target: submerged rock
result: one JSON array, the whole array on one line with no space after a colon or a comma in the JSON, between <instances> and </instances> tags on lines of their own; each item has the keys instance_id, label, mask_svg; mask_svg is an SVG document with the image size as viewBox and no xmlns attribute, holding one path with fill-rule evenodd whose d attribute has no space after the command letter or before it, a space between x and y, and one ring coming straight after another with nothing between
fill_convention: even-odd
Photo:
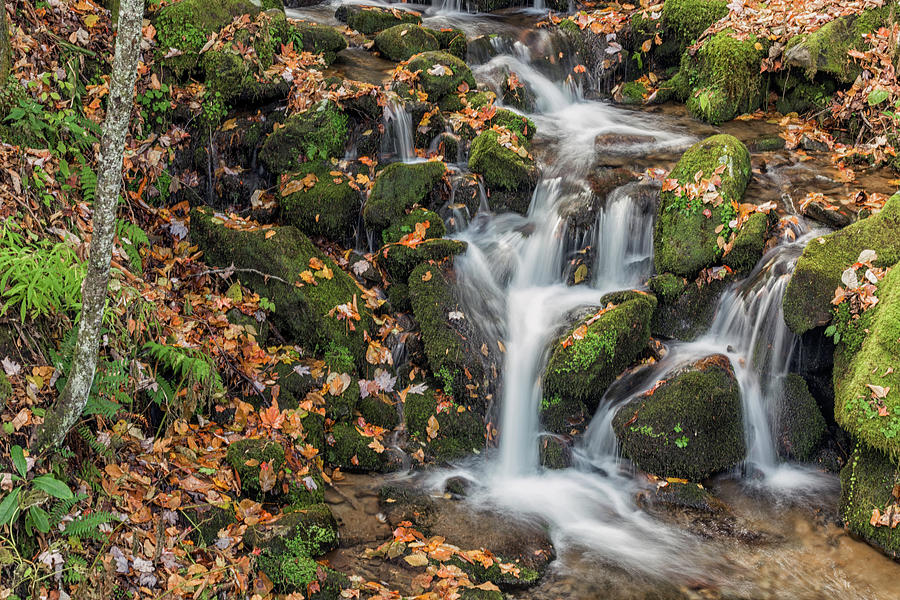
<instances>
[{"instance_id":1,"label":"submerged rock","mask_svg":"<svg viewBox=\"0 0 900 600\"><path fill-rule=\"evenodd\" d=\"M792 373L787 375L783 383L783 392L779 403L776 430L776 437L780 456L801 461L811 461L814 457L814 452L826 429L825 420L804 379L799 375Z\"/></svg>"},{"instance_id":2,"label":"submerged rock","mask_svg":"<svg viewBox=\"0 0 900 600\"><path fill-rule=\"evenodd\" d=\"M664 477L677 477L697 481L733 467L743 460L746 450L743 434L740 391L728 358L723 355L713 355L700 361L662 381L650 391L634 399L619 409L613 421L613 427L624 452L640 469Z\"/></svg>"},{"instance_id":3,"label":"submerged rock","mask_svg":"<svg viewBox=\"0 0 900 600\"><path fill-rule=\"evenodd\" d=\"M859 444L845 467L841 470L841 493L840 512L846 528L851 532L894 559L900 559L900 528L884 524L882 520L890 521L900 510L900 502L896 495L896 487L900 482L900 466L881 451Z\"/></svg>"},{"instance_id":4,"label":"submerged rock","mask_svg":"<svg viewBox=\"0 0 900 600\"><path fill-rule=\"evenodd\" d=\"M637 357L648 343L650 334L649 324L656 302L654 296L634 291L610 293L601 299L601 309L612 303L612 308L599 315L594 314L580 321L554 345L544 376L545 393L550 399L557 395L565 402L580 401L586 403L591 410L596 407L608 387Z\"/></svg>"},{"instance_id":5,"label":"submerged rock","mask_svg":"<svg viewBox=\"0 0 900 600\"><path fill-rule=\"evenodd\" d=\"M303 112L293 115L280 127L274 130L266 139L259 154L260 161L273 173L279 174L298 169L304 161L325 160L342 155L349 137L348 117L331 102L324 101Z\"/></svg>"},{"instance_id":6,"label":"submerged rock","mask_svg":"<svg viewBox=\"0 0 900 600\"><path fill-rule=\"evenodd\" d=\"M811 329L826 324L831 320L832 306L831 302L836 288L841 285L841 274L856 261L862 251L866 249L874 250L877 255L875 266L891 266L900 260L900 201L900 194L894 194L879 213L828 235L812 240L805 248L803 254L798 261L784 295L783 302L785 321L793 333L802 334Z\"/></svg>"},{"instance_id":7,"label":"submerged rock","mask_svg":"<svg viewBox=\"0 0 900 600\"><path fill-rule=\"evenodd\" d=\"M741 141L731 135L719 134L691 146L683 155L669 177L678 181L679 185L693 184L698 173L705 179L713 178L716 170L721 168L721 184L716 188L722 202L717 206L702 202L701 198L690 198L685 191L680 197L673 191L662 191L654 234L654 262L658 273L669 272L686 277L693 277L701 270L714 264L722 252L717 240L723 233L715 231L722 225L726 225L735 216L731 203L740 202L751 177L749 152Z\"/></svg>"},{"instance_id":8,"label":"submerged rock","mask_svg":"<svg viewBox=\"0 0 900 600\"><path fill-rule=\"evenodd\" d=\"M378 33L375 38L375 48L385 57L396 62L404 61L421 52L434 51L440 49L440 43L430 31L420 26L412 24L402 24L393 26Z\"/></svg>"}]
</instances>

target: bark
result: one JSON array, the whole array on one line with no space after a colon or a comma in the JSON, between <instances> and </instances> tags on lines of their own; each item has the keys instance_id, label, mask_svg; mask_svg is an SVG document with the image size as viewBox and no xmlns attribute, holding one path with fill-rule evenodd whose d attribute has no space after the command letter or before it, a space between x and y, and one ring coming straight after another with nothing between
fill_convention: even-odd
<instances>
[{"instance_id":1,"label":"bark","mask_svg":"<svg viewBox=\"0 0 900 600\"><path fill-rule=\"evenodd\" d=\"M80 416L88 400L97 364L101 325L107 297L110 265L113 247L115 218L121 182L125 142L132 109L140 47L143 0L122 0L121 5L110 89L97 166L98 182L92 220L93 231L91 240L88 269L82 288L82 305L75 350L67 383L56 404L48 414L42 427L36 432L38 448L43 450L60 443Z\"/></svg>"},{"instance_id":2,"label":"bark","mask_svg":"<svg viewBox=\"0 0 900 600\"><path fill-rule=\"evenodd\" d=\"M0 0L0 89L5 84L10 70L12 58L11 57L11 50L9 28L6 11L6 0Z\"/></svg>"}]
</instances>

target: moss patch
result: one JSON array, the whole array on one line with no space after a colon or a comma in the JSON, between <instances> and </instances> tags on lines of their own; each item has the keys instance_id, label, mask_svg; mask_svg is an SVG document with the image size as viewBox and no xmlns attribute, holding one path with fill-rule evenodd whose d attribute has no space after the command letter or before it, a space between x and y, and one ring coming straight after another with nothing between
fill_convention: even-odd
<instances>
[{"instance_id":1,"label":"moss patch","mask_svg":"<svg viewBox=\"0 0 900 600\"><path fill-rule=\"evenodd\" d=\"M530 188L535 184L537 177L537 171L533 159L521 156L512 150L500 144L499 139L500 134L494 130L487 130L478 135L472 142L468 164L471 171L481 174L489 187L510 191Z\"/></svg>"},{"instance_id":2,"label":"moss patch","mask_svg":"<svg viewBox=\"0 0 900 600\"><path fill-rule=\"evenodd\" d=\"M785 320L791 330L800 335L815 327L826 324L831 320L832 300L836 288L840 285L841 273L855 262L862 250L871 249L877 253L876 266L891 266L900 260L900 238L897 234L900 229L900 194L895 194L887 202L880 213L810 242L806 247L794 270L783 299Z\"/></svg>"},{"instance_id":3,"label":"moss patch","mask_svg":"<svg viewBox=\"0 0 900 600\"><path fill-rule=\"evenodd\" d=\"M809 391L805 380L799 375L791 373L783 381L783 392L780 406L777 430L779 450L783 456L807 462L813 458L813 453L826 429L826 423L816 402Z\"/></svg>"},{"instance_id":4,"label":"moss patch","mask_svg":"<svg viewBox=\"0 0 900 600\"><path fill-rule=\"evenodd\" d=\"M277 474L284 466L285 452L280 443L272 440L260 438L248 438L231 443L228 448L226 458L229 463L235 470L240 480L242 494L248 498L261 499L265 494L260 487L259 476L263 462Z\"/></svg>"},{"instance_id":5,"label":"moss patch","mask_svg":"<svg viewBox=\"0 0 900 600\"><path fill-rule=\"evenodd\" d=\"M718 354L698 362L688 370L673 376L654 389L652 393L638 397L622 407L614 418L613 427L625 454L642 470L662 476L683 478L697 481L735 466L743 459L746 450L743 434L740 392L727 358Z\"/></svg>"},{"instance_id":6,"label":"moss patch","mask_svg":"<svg viewBox=\"0 0 900 600\"><path fill-rule=\"evenodd\" d=\"M765 247L770 219L770 214L774 217L774 213L766 214L762 213L755 213L742 225L735 238L731 251L723 257L722 263L741 274L749 273L756 265L762 256Z\"/></svg>"},{"instance_id":7,"label":"moss patch","mask_svg":"<svg viewBox=\"0 0 900 600\"><path fill-rule=\"evenodd\" d=\"M260 151L260 159L272 173L280 174L292 170L297 170L304 161L324 160L342 155L348 139L348 118L332 103L324 101L307 110L290 117L284 124L269 135Z\"/></svg>"},{"instance_id":8,"label":"moss patch","mask_svg":"<svg viewBox=\"0 0 900 600\"><path fill-rule=\"evenodd\" d=\"M485 442L485 428L477 415L446 398L439 404L434 392L430 389L421 394L408 394L404 407L407 431L424 444L427 455L439 461L447 461L458 459L483 449ZM435 437L431 438L428 433L429 421L433 416L438 425Z\"/></svg>"},{"instance_id":9,"label":"moss patch","mask_svg":"<svg viewBox=\"0 0 900 600\"><path fill-rule=\"evenodd\" d=\"M296 227L308 235L318 235L337 241L341 241L351 234L358 223L362 204L359 192L351 187L347 178L330 176L331 166L327 161L303 164L298 172L291 174L291 179L302 180L310 174L315 176L317 181L313 186L278 199L283 221ZM341 180L336 184L335 179Z\"/></svg>"},{"instance_id":10,"label":"moss patch","mask_svg":"<svg viewBox=\"0 0 900 600\"><path fill-rule=\"evenodd\" d=\"M391 10L373 6L362 6L357 9L350 8L346 21L349 27L366 35L371 35L400 24L421 24L421 16L408 11Z\"/></svg>"},{"instance_id":11,"label":"moss patch","mask_svg":"<svg viewBox=\"0 0 900 600\"><path fill-rule=\"evenodd\" d=\"M678 180L679 184L693 183L697 173L702 171L704 179L711 178L718 167L725 166L721 176L721 184L717 189L723 200L718 207L703 203L698 199L688 199L687 195L677 196L674 191L662 191L654 233L654 260L657 272L671 272L679 276L692 277L704 268L713 265L722 252L716 241L720 234L715 230L734 215L731 202L740 202L751 177L749 152L741 141L731 135L719 134L697 143L689 148L681 158L669 177ZM710 217L704 216L703 210L710 209Z\"/></svg>"},{"instance_id":12,"label":"moss patch","mask_svg":"<svg viewBox=\"0 0 900 600\"><path fill-rule=\"evenodd\" d=\"M402 24L391 27L380 32L375 38L375 48L384 56L390 60L397 62L408 60L414 55L422 52L439 50L440 46L439 42L430 31L418 25L408 24Z\"/></svg>"},{"instance_id":13,"label":"moss patch","mask_svg":"<svg viewBox=\"0 0 900 600\"><path fill-rule=\"evenodd\" d=\"M840 511L845 525L850 531L895 559L900 558L900 528L878 527L871 525L873 510L877 508L883 513L886 507L897 502L892 493L894 486L900 483L900 466L882 453L861 444L856 449L847 464L841 472L841 500Z\"/></svg>"},{"instance_id":14,"label":"moss patch","mask_svg":"<svg viewBox=\"0 0 900 600\"><path fill-rule=\"evenodd\" d=\"M374 438L362 435L353 424L340 423L334 426L330 433L326 435L326 442L325 461L331 465L347 471L382 471L386 463L382 455L368 446Z\"/></svg>"},{"instance_id":15,"label":"moss patch","mask_svg":"<svg viewBox=\"0 0 900 600\"><path fill-rule=\"evenodd\" d=\"M418 84L429 97L429 101L436 102L449 93L456 91L461 84L466 83L471 90L477 86L471 71L464 61L454 55L440 51L430 51L417 54L411 58L407 66L408 70L414 72L418 71Z\"/></svg>"},{"instance_id":16,"label":"moss patch","mask_svg":"<svg viewBox=\"0 0 900 600\"><path fill-rule=\"evenodd\" d=\"M513 132L520 138L530 142L536 131L535 123L523 115L518 114L508 109L498 108L489 122L491 126L498 126L503 127Z\"/></svg>"},{"instance_id":17,"label":"moss patch","mask_svg":"<svg viewBox=\"0 0 900 600\"><path fill-rule=\"evenodd\" d=\"M659 301L651 322L651 335L687 341L692 341L696 339L708 329L714 317L718 299L720 295L735 277L726 277L706 282L688 281L667 272L650 280L649 284Z\"/></svg>"},{"instance_id":18,"label":"moss patch","mask_svg":"<svg viewBox=\"0 0 900 600\"><path fill-rule=\"evenodd\" d=\"M403 218L407 210L419 203L425 203L429 195L444 175L446 168L443 162L429 161L422 163L393 163L378 173L369 197L365 205L363 213L366 225L377 231L385 229Z\"/></svg>"}]
</instances>

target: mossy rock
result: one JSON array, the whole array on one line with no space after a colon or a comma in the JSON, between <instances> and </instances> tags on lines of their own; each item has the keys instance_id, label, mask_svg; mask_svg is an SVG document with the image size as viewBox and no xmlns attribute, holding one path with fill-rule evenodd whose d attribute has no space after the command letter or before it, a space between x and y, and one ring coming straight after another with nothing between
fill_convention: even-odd
<instances>
[{"instance_id":1,"label":"mossy rock","mask_svg":"<svg viewBox=\"0 0 900 600\"><path fill-rule=\"evenodd\" d=\"M255 17L260 11L260 7L249 0L184 0L163 6L156 14L153 20L157 33L157 45L159 57L164 57L171 47L181 51L181 55L162 60L165 66L173 71L178 78L185 76L197 66L200 56L200 51L205 45L209 36L232 22L234 17L245 14Z\"/></svg>"},{"instance_id":2,"label":"mossy rock","mask_svg":"<svg viewBox=\"0 0 900 600\"><path fill-rule=\"evenodd\" d=\"M392 163L378 173L363 212L366 225L377 232L386 229L403 218L408 210L416 204L428 204L427 199L441 180L446 170L444 163L435 161L417 163Z\"/></svg>"},{"instance_id":3,"label":"mossy rock","mask_svg":"<svg viewBox=\"0 0 900 600\"><path fill-rule=\"evenodd\" d=\"M246 497L254 499L262 499L265 495L260 486L259 477L263 463L277 475L284 466L285 458L285 449L278 441L262 438L246 438L235 442L229 445L226 456L227 461L234 469L240 479L241 487L241 493ZM280 489L278 485L270 492L274 494Z\"/></svg>"},{"instance_id":4,"label":"mossy rock","mask_svg":"<svg viewBox=\"0 0 900 600\"><path fill-rule=\"evenodd\" d=\"M690 147L681 158L669 176L682 184L693 183L696 174L702 171L704 178L711 178L718 167L724 166L718 191L722 199L721 205L717 206L677 196L674 191L662 192L654 232L654 262L658 273L669 272L686 277L693 277L701 270L714 264L721 254L717 241L719 234L715 231L720 225L729 221L733 216L732 202L740 203L751 176L750 154L743 143L732 135L720 134L706 139ZM708 218L702 212L708 208L711 214Z\"/></svg>"},{"instance_id":5,"label":"mossy rock","mask_svg":"<svg viewBox=\"0 0 900 600\"><path fill-rule=\"evenodd\" d=\"M386 29L377 34L374 41L376 49L385 57L392 61L399 62L407 60L414 55L422 52L439 50L440 46L439 42L430 31L420 26L412 24L401 24Z\"/></svg>"},{"instance_id":6,"label":"mossy rock","mask_svg":"<svg viewBox=\"0 0 900 600\"><path fill-rule=\"evenodd\" d=\"M731 468L743 460L746 450L743 433L740 391L727 356L715 355L697 362L685 371L675 374L650 392L636 398L620 408L613 420L613 428L625 454L642 470L664 477L676 477L696 481Z\"/></svg>"},{"instance_id":7,"label":"mossy rock","mask_svg":"<svg viewBox=\"0 0 900 600\"><path fill-rule=\"evenodd\" d=\"M512 150L499 143L500 135L496 130L486 130L480 134L472 141L468 163L470 170L481 175L488 187L508 191L528 190L534 187L538 176L537 170L533 158L521 156Z\"/></svg>"},{"instance_id":8,"label":"mossy rock","mask_svg":"<svg viewBox=\"0 0 900 600\"><path fill-rule=\"evenodd\" d=\"M333 426L331 432L326 435L325 462L342 470L354 472L383 471L386 465L385 457L369 446L375 438L362 435L353 424L340 423Z\"/></svg>"},{"instance_id":9,"label":"mossy rock","mask_svg":"<svg viewBox=\"0 0 900 600\"><path fill-rule=\"evenodd\" d=\"M358 408L362 416L367 422L389 430L394 429L399 423L400 418L396 407L381 397L373 396L369 396L360 400L358 404Z\"/></svg>"},{"instance_id":10,"label":"mossy rock","mask_svg":"<svg viewBox=\"0 0 900 600\"><path fill-rule=\"evenodd\" d=\"M661 14L661 29L666 40L674 39L674 51L679 53L696 41L707 28L727 15L729 11L726 0L667 0L663 6Z\"/></svg>"},{"instance_id":11,"label":"mossy rock","mask_svg":"<svg viewBox=\"0 0 900 600\"><path fill-rule=\"evenodd\" d=\"M813 459L815 450L826 428L826 422L804 379L798 374L792 373L786 376L782 384L782 395L779 405L777 425L777 439L780 455L800 461L809 461Z\"/></svg>"},{"instance_id":12,"label":"mossy rock","mask_svg":"<svg viewBox=\"0 0 900 600\"><path fill-rule=\"evenodd\" d=\"M443 28L439 30L430 30L439 42L441 50L445 50L451 54L464 61L467 57L468 43L464 30L453 28Z\"/></svg>"},{"instance_id":13,"label":"mossy rock","mask_svg":"<svg viewBox=\"0 0 900 600\"><path fill-rule=\"evenodd\" d=\"M540 438L539 445L539 461L541 466L546 469L566 469L572 466L573 459L572 450L570 444L561 436L544 435Z\"/></svg>"},{"instance_id":14,"label":"mossy rock","mask_svg":"<svg viewBox=\"0 0 900 600\"><path fill-rule=\"evenodd\" d=\"M324 361L327 367L327 375L324 383L331 383L332 378L349 376L350 382L346 389L338 395L333 395L329 390L325 395L326 404L325 409L326 417L334 421L347 420L355 413L357 404L361 396L359 385L354 366L354 359L349 350L336 344L332 344L324 355Z\"/></svg>"},{"instance_id":15,"label":"mossy rock","mask_svg":"<svg viewBox=\"0 0 900 600\"><path fill-rule=\"evenodd\" d=\"M362 5L357 7L348 7L345 21L350 28L366 35L372 35L394 26L402 24L421 24L421 15L410 11L393 10L375 6Z\"/></svg>"},{"instance_id":16,"label":"mossy rock","mask_svg":"<svg viewBox=\"0 0 900 600\"><path fill-rule=\"evenodd\" d=\"M336 307L352 301L361 294L354 281L323 253L299 230L290 226L244 231L226 228L222 217L214 215L210 209L196 208L191 211L191 239L204 253L204 259L208 265L225 268L233 265L239 270L236 274L242 283L255 292L269 299L276 307L270 319L291 341L314 353L336 345L347 348L358 364L363 364L365 349L362 332L372 327L371 318L360 303L360 321L355 323L355 330L349 330L346 322L328 314ZM323 275L315 277L315 285L307 284L297 287L301 272L310 270L310 259L321 261L332 275L330 279ZM240 269L252 269L257 271L240 271ZM281 281L265 275L279 277Z\"/></svg>"},{"instance_id":17,"label":"mossy rock","mask_svg":"<svg viewBox=\"0 0 900 600\"><path fill-rule=\"evenodd\" d=\"M488 590L472 587L474 588L464 588L459 590L460 596L460 600L504 600L504 596L502 592L495 590Z\"/></svg>"},{"instance_id":18,"label":"mossy rock","mask_svg":"<svg viewBox=\"0 0 900 600\"><path fill-rule=\"evenodd\" d=\"M332 167L328 162L304 163L298 171L290 175L291 179L302 180L310 174L316 176L316 183L311 187L302 189L286 196L279 196L278 200L282 216L282 221L296 227L308 235L325 237L331 240L340 241L347 239L358 225L362 204L360 193L349 184L351 180L346 177L336 177L331 175Z\"/></svg>"},{"instance_id":19,"label":"mossy rock","mask_svg":"<svg viewBox=\"0 0 900 600\"><path fill-rule=\"evenodd\" d=\"M485 444L485 428L481 420L475 413L448 400L440 404L440 412L438 401L433 391L429 389L421 394L408 394L404 406L404 413L407 431L425 445L427 455L441 462L455 460L482 450ZM427 432L430 417L434 417L438 424L436 436L430 439Z\"/></svg>"},{"instance_id":20,"label":"mossy rock","mask_svg":"<svg viewBox=\"0 0 900 600\"><path fill-rule=\"evenodd\" d=\"M444 239L434 239L425 241L412 248L401 244L394 244L385 246L377 253L377 261L387 272L392 282L405 283L414 269L420 264L427 262L441 262L466 251L467 243L458 240Z\"/></svg>"},{"instance_id":21,"label":"mossy rock","mask_svg":"<svg viewBox=\"0 0 900 600\"><path fill-rule=\"evenodd\" d=\"M900 457L900 338L900 269L896 264L877 286L878 303L864 312L858 319L851 319L845 305L839 312L838 330L842 332L835 354L833 377L835 396L835 419L838 424L860 441L895 458ZM888 414L880 415L876 404L876 393L869 385L882 388L885 393L880 400Z\"/></svg>"},{"instance_id":22,"label":"mossy rock","mask_svg":"<svg viewBox=\"0 0 900 600\"><path fill-rule=\"evenodd\" d=\"M536 127L533 121L525 116L503 108L497 108L489 123L492 126L496 125L508 129L517 135L519 139L523 139L529 142L531 141L536 131Z\"/></svg>"},{"instance_id":23,"label":"mossy rock","mask_svg":"<svg viewBox=\"0 0 900 600\"><path fill-rule=\"evenodd\" d=\"M286 477L288 486L288 490L284 500L286 512L294 512L307 509L311 506L323 503L324 499L325 481L319 468L315 466L309 466L309 472L301 476L290 474Z\"/></svg>"},{"instance_id":24,"label":"mossy rock","mask_svg":"<svg viewBox=\"0 0 900 600\"><path fill-rule=\"evenodd\" d=\"M723 513L728 510L726 505L700 484L688 482L678 482L672 481L661 487L657 487L649 499L654 504L658 504L670 509L678 511L686 510L711 514Z\"/></svg>"},{"instance_id":25,"label":"mossy rock","mask_svg":"<svg viewBox=\"0 0 900 600\"><path fill-rule=\"evenodd\" d=\"M274 130L267 138L260 151L259 158L270 172L277 174L299 169L302 162L321 160L342 156L349 137L348 121L347 116L332 103L326 100L303 112L293 115L280 127Z\"/></svg>"},{"instance_id":26,"label":"mossy rock","mask_svg":"<svg viewBox=\"0 0 900 600\"><path fill-rule=\"evenodd\" d=\"M898 500L892 493L896 485L900 484L900 465L881 452L868 447L864 444L859 444L841 472L841 491L840 512L846 528L852 533L896 560L900 558L900 528L892 528L885 526L875 526L871 524L874 509L879 509L882 514L888 506L898 504Z\"/></svg>"},{"instance_id":27,"label":"mossy rock","mask_svg":"<svg viewBox=\"0 0 900 600\"><path fill-rule=\"evenodd\" d=\"M841 285L841 274L856 261L863 249L872 249L877 253L876 266L891 266L900 260L900 238L897 234L900 229L900 193L892 195L879 213L850 225L838 231L811 241L805 248L803 254L798 261L784 295L783 304L786 323L794 333L801 334L815 327L827 324L831 320L832 312L831 302L836 288Z\"/></svg>"},{"instance_id":28,"label":"mossy rock","mask_svg":"<svg viewBox=\"0 0 900 600\"><path fill-rule=\"evenodd\" d=\"M765 102L765 86L760 70L761 60L767 56L769 41L752 35L746 40L737 39L731 30L724 30L707 39L693 57L687 51L682 58L681 65L682 77L691 90L687 95L689 112L697 118L715 125L725 122L744 112L748 112L760 107Z\"/></svg>"},{"instance_id":29,"label":"mossy rock","mask_svg":"<svg viewBox=\"0 0 900 600\"><path fill-rule=\"evenodd\" d=\"M587 323L593 315L581 320L555 343L544 376L545 394L549 397L558 396L567 401L575 400L585 402L589 408L595 408L608 387L637 357L647 345L650 335L650 321L656 305L655 296L639 292L627 291L608 294L601 299L599 307L604 307L611 303L615 306L588 325L582 339L575 340L568 346L562 345L575 331Z\"/></svg>"},{"instance_id":30,"label":"mossy rock","mask_svg":"<svg viewBox=\"0 0 900 600\"><path fill-rule=\"evenodd\" d=\"M887 2L885 6L866 10L859 14L849 15L834 19L812 33L794 36L790 39L784 52L784 64L803 70L808 79L813 80L817 73L822 72L845 84L852 84L861 72L860 65L847 54L851 50L865 51L870 47L862 35L875 31L884 26L889 26L893 3Z\"/></svg>"},{"instance_id":31,"label":"mossy rock","mask_svg":"<svg viewBox=\"0 0 900 600\"><path fill-rule=\"evenodd\" d=\"M247 315L236 308L234 308L225 313L229 323L238 326L244 327L246 333L253 337L261 347L265 347L267 341L270 333L270 324L268 320L264 319L260 321L253 316ZM0 393L1 398L3 393Z\"/></svg>"},{"instance_id":32,"label":"mossy rock","mask_svg":"<svg viewBox=\"0 0 900 600\"><path fill-rule=\"evenodd\" d=\"M536 104L536 98L534 92L527 83L519 81L518 84L510 85L510 80L508 75L501 83L503 103L518 110L528 112L533 112Z\"/></svg>"},{"instance_id":33,"label":"mossy rock","mask_svg":"<svg viewBox=\"0 0 900 600\"><path fill-rule=\"evenodd\" d=\"M438 106L442 111L449 112L463 111L466 107L470 107L476 110L484 106L490 105L496 100L496 96L493 92L487 91L467 91L469 92L454 94L452 93L445 96L438 102Z\"/></svg>"},{"instance_id":34,"label":"mossy rock","mask_svg":"<svg viewBox=\"0 0 900 600\"><path fill-rule=\"evenodd\" d=\"M750 273L762 256L766 244L769 224L775 213L753 213L741 227L737 233L731 249L722 259L723 264L729 267L736 272L742 274Z\"/></svg>"},{"instance_id":35,"label":"mossy rock","mask_svg":"<svg viewBox=\"0 0 900 600\"><path fill-rule=\"evenodd\" d=\"M621 99L621 103L627 105L640 105L644 103L645 96L648 91L645 85L638 81L632 81L623 84L620 90Z\"/></svg>"},{"instance_id":36,"label":"mossy rock","mask_svg":"<svg viewBox=\"0 0 900 600\"><path fill-rule=\"evenodd\" d=\"M564 398L558 395L553 395L542 399L540 410L540 420L543 427L550 432L561 435L570 434L573 429L587 422L590 416L590 412L583 401L570 397Z\"/></svg>"},{"instance_id":37,"label":"mossy rock","mask_svg":"<svg viewBox=\"0 0 900 600\"><path fill-rule=\"evenodd\" d=\"M723 270L721 274L726 276L709 281L692 281L667 273L651 278L648 285L657 297L658 303L651 322L651 334L656 336L687 341L693 341L706 332L714 319L719 297L734 279Z\"/></svg>"},{"instance_id":38,"label":"mossy rock","mask_svg":"<svg viewBox=\"0 0 900 600\"><path fill-rule=\"evenodd\" d=\"M183 513L188 522L194 529L192 537L196 542L208 546L214 545L218 539L218 532L237 522L237 518L233 512L213 505L203 505L202 507L186 509Z\"/></svg>"},{"instance_id":39,"label":"mossy rock","mask_svg":"<svg viewBox=\"0 0 900 600\"><path fill-rule=\"evenodd\" d=\"M321 55L327 64L332 64L339 52L347 48L347 40L339 31L332 27L315 23L292 21L291 23L296 37L300 38L302 50Z\"/></svg>"},{"instance_id":40,"label":"mossy rock","mask_svg":"<svg viewBox=\"0 0 900 600\"><path fill-rule=\"evenodd\" d=\"M513 591L526 589L536 586L543 577L545 568L540 570L526 566L522 561L509 559L501 556L495 556L493 565L486 568L479 562L466 562L457 557L453 557L450 562L465 572L474 583L479 584L489 582L497 586L502 590ZM504 571L497 563L511 564L518 569L518 573Z\"/></svg>"},{"instance_id":41,"label":"mossy rock","mask_svg":"<svg viewBox=\"0 0 900 600\"><path fill-rule=\"evenodd\" d=\"M456 92L464 82L471 90L477 86L471 71L464 61L454 55L441 51L429 51L417 54L410 59L406 68L412 72L419 72L417 83L428 96L430 102L436 102L449 93Z\"/></svg>"}]
</instances>

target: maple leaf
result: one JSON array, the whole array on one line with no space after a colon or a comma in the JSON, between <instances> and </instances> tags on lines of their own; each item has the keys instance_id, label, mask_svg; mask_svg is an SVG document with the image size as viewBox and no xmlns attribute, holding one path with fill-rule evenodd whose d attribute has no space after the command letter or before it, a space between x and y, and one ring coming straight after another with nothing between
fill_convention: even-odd
<instances>
[{"instance_id":1,"label":"maple leaf","mask_svg":"<svg viewBox=\"0 0 900 600\"><path fill-rule=\"evenodd\" d=\"M283 423L286 417L284 413L279 409L276 399L273 398L271 405L267 408L260 411L260 420L263 426L273 429L279 429Z\"/></svg>"}]
</instances>

